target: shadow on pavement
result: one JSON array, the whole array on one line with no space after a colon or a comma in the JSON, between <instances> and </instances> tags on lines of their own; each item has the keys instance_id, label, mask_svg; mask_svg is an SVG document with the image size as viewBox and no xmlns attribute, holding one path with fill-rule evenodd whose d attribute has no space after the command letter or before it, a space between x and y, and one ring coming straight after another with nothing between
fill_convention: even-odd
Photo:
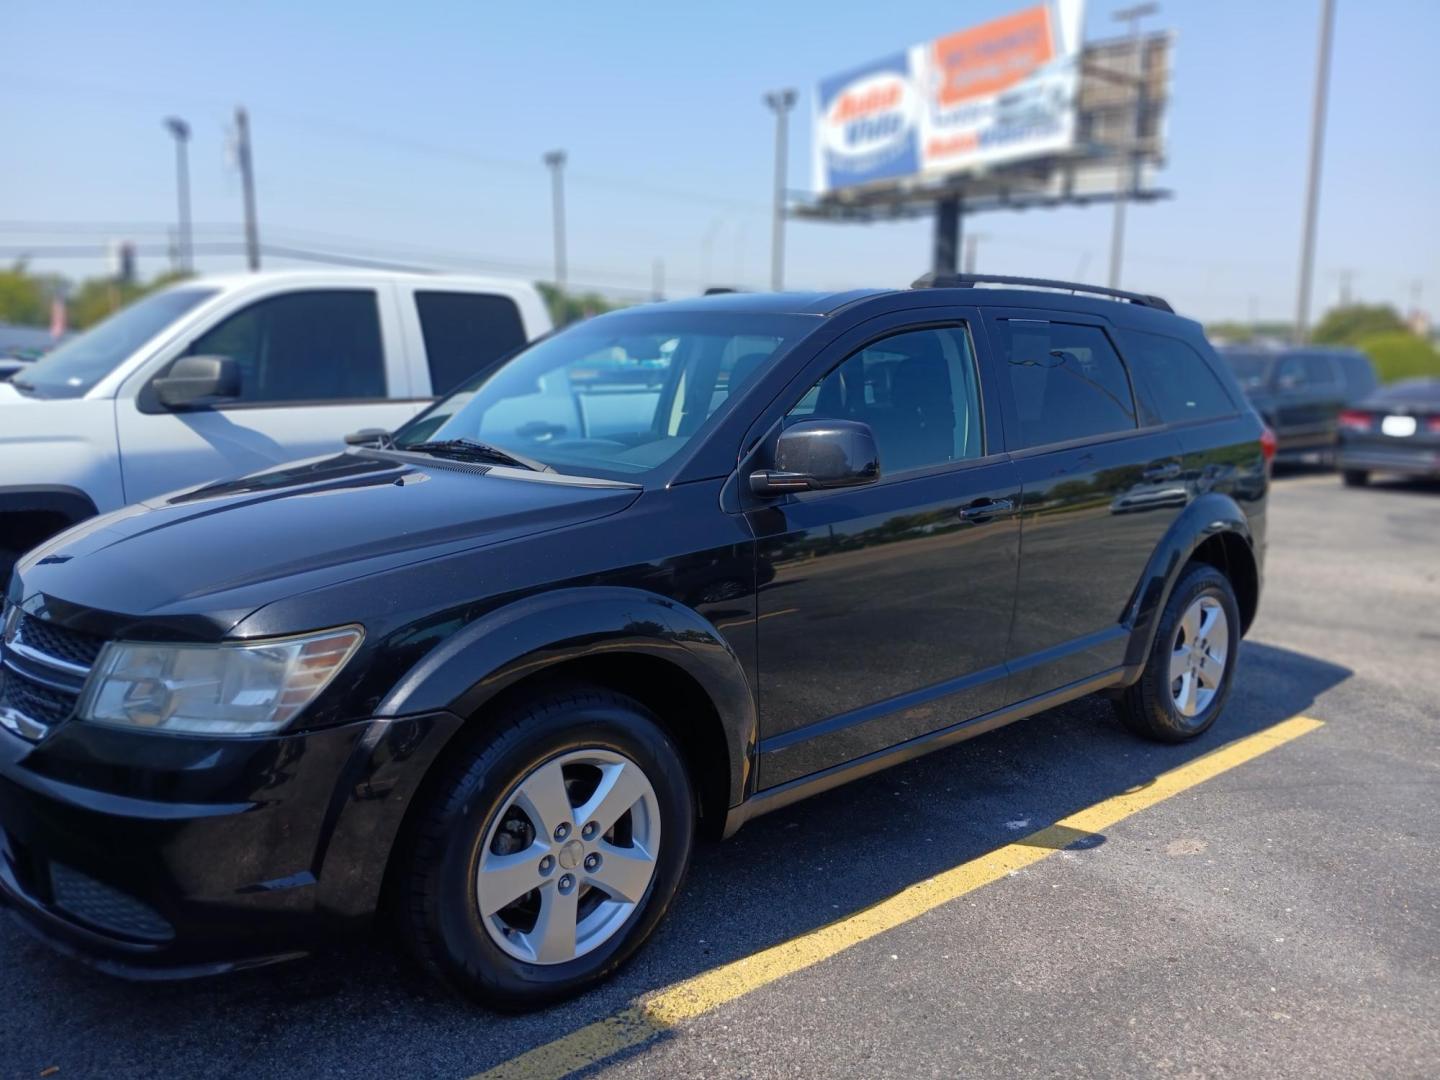
<instances>
[{"instance_id":1,"label":"shadow on pavement","mask_svg":"<svg viewBox=\"0 0 1440 1080\"><path fill-rule=\"evenodd\" d=\"M394 1075L401 1063L409 1075L467 1076L623 1008L631 999L853 913L930 876L1003 846L1230 742L1310 709L1319 695L1351 675L1347 669L1260 642L1244 644L1239 683L1218 726L1188 745L1166 746L1141 741L1123 730L1102 698L1084 699L758 819L727 843L700 845L684 890L655 940L612 982L579 1000L528 1016L499 1018L435 989L388 948L362 944L291 965L187 984L131 985L97 975L32 943L13 927L0 931L0 962L12 1004L0 1042L0 1059L25 1076L57 1063L65 1075L202 1072L210 1076L294 1076L343 1071L348 1077ZM1073 848L1094 847L1105 838L1077 832ZM58 1055L48 1056L43 1041L52 1038Z\"/></svg>"}]
</instances>

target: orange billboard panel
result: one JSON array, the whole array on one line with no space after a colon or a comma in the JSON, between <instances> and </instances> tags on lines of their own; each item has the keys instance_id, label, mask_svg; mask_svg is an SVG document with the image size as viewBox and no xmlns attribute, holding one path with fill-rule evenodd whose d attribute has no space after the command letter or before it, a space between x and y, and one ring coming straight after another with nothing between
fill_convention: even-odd
<instances>
[{"instance_id":1,"label":"orange billboard panel","mask_svg":"<svg viewBox=\"0 0 1440 1080\"><path fill-rule=\"evenodd\" d=\"M1000 93L1031 75L1034 71L1054 58L1055 53L1048 6L1043 4L937 39L933 44L933 61L938 79L935 98L941 107L958 104L970 99Z\"/></svg>"}]
</instances>

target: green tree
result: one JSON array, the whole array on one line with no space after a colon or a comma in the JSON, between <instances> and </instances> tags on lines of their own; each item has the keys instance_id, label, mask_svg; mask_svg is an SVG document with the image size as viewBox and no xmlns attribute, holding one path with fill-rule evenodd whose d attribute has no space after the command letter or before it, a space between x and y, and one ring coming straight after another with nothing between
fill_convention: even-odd
<instances>
[{"instance_id":1,"label":"green tree","mask_svg":"<svg viewBox=\"0 0 1440 1080\"><path fill-rule=\"evenodd\" d=\"M1375 335L1407 331L1406 325L1394 308L1388 305L1353 304L1330 309L1316 326L1311 335L1311 341L1317 344L1353 345L1363 338Z\"/></svg>"},{"instance_id":2,"label":"green tree","mask_svg":"<svg viewBox=\"0 0 1440 1080\"><path fill-rule=\"evenodd\" d=\"M48 322L50 299L45 280L30 274L26 270L24 262L20 260L7 270L0 270L0 321L22 325L42 326Z\"/></svg>"},{"instance_id":3,"label":"green tree","mask_svg":"<svg viewBox=\"0 0 1440 1080\"><path fill-rule=\"evenodd\" d=\"M555 326L561 326L616 309L619 305L593 292L580 294L561 291L552 284L538 281L536 285L545 302Z\"/></svg>"},{"instance_id":4,"label":"green tree","mask_svg":"<svg viewBox=\"0 0 1440 1080\"><path fill-rule=\"evenodd\" d=\"M1355 344L1371 358L1382 382L1389 382L1404 378L1423 376L1440 377L1440 352L1429 342L1407 331L1375 334L1363 337Z\"/></svg>"},{"instance_id":5,"label":"green tree","mask_svg":"<svg viewBox=\"0 0 1440 1080\"><path fill-rule=\"evenodd\" d=\"M69 300L69 322L76 329L85 329L139 298L184 278L184 274L170 272L157 276L148 283L124 282L110 277L87 279L79 285Z\"/></svg>"}]
</instances>

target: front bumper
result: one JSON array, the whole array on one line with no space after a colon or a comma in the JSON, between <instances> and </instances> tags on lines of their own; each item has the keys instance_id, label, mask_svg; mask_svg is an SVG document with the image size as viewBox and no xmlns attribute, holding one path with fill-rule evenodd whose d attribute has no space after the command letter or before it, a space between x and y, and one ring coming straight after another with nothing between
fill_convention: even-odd
<instances>
[{"instance_id":1,"label":"front bumper","mask_svg":"<svg viewBox=\"0 0 1440 1080\"><path fill-rule=\"evenodd\" d=\"M406 809L434 755L460 723L447 712L398 719L362 721L309 733L258 739L201 739L124 731L70 720L36 744L0 729L0 897L32 932L106 972L137 978L176 978L214 973L289 959L364 923L375 911L389 855Z\"/></svg>"}]
</instances>

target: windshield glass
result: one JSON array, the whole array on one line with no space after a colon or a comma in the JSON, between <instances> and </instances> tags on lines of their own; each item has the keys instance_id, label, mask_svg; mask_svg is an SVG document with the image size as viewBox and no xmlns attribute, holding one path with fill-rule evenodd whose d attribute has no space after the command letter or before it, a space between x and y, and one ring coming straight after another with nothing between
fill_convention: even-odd
<instances>
[{"instance_id":1,"label":"windshield glass","mask_svg":"<svg viewBox=\"0 0 1440 1080\"><path fill-rule=\"evenodd\" d=\"M1245 390L1253 390L1265 385L1274 362L1275 354L1223 350L1222 357Z\"/></svg>"},{"instance_id":2,"label":"windshield glass","mask_svg":"<svg viewBox=\"0 0 1440 1080\"><path fill-rule=\"evenodd\" d=\"M82 396L138 348L179 317L216 293L214 289L188 287L171 289L145 297L119 311L79 336L67 342L27 368L12 381L22 389L46 398L73 398Z\"/></svg>"},{"instance_id":3,"label":"windshield glass","mask_svg":"<svg viewBox=\"0 0 1440 1080\"><path fill-rule=\"evenodd\" d=\"M537 460L563 473L630 478L661 465L684 447L739 387L818 323L807 316L633 309L589 320L548 338L519 353L476 386L466 385L429 415L399 433L397 444L404 448L461 439L485 443Z\"/></svg>"}]
</instances>

